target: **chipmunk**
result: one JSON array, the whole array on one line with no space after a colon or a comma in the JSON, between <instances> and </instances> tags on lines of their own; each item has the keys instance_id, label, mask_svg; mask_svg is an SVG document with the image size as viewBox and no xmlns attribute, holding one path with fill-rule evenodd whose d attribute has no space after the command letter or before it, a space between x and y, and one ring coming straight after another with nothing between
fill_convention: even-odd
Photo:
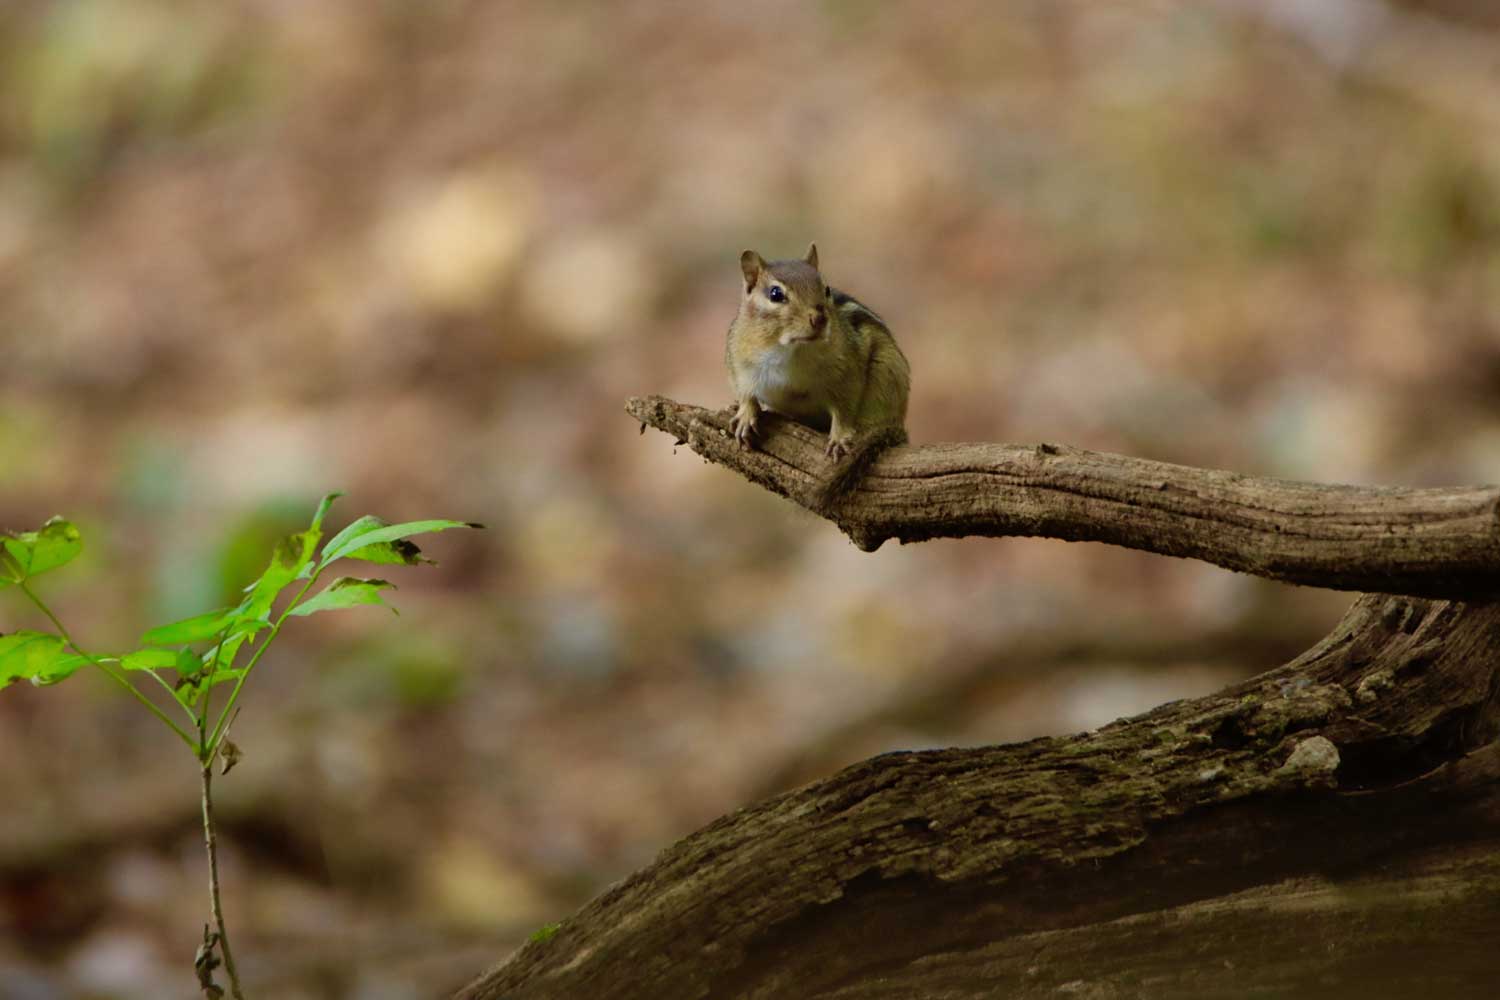
<instances>
[{"instance_id":1,"label":"chipmunk","mask_svg":"<svg viewBox=\"0 0 1500 1000\"><path fill-rule=\"evenodd\" d=\"M740 259L745 284L739 310L727 333L726 361L737 404L730 428L743 447L753 447L761 409L774 411L829 435L825 453L836 462L828 479L813 500L823 508L850 489L881 448L906 442L905 422L910 383L910 367L888 327L874 311L849 295L828 286L820 273L815 242L802 259L767 262L753 250L744 251Z\"/></svg>"}]
</instances>

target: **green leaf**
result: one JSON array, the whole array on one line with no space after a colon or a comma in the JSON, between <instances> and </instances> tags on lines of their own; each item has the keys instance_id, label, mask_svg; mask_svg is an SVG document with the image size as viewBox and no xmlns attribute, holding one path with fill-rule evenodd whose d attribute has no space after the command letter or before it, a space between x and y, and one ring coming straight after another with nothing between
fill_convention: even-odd
<instances>
[{"instance_id":1,"label":"green leaf","mask_svg":"<svg viewBox=\"0 0 1500 1000\"><path fill-rule=\"evenodd\" d=\"M339 558L356 558L373 562L414 564L420 560L417 547L409 543L403 546L395 546L391 544L414 535L438 532L456 528L483 528L482 524L441 519L406 522L390 526L378 518L366 515L339 533L323 550L321 565L325 566Z\"/></svg>"},{"instance_id":2,"label":"green leaf","mask_svg":"<svg viewBox=\"0 0 1500 1000\"><path fill-rule=\"evenodd\" d=\"M212 663L211 659L205 660L188 648L181 648L176 652L173 667L180 678L194 677L203 672L206 663Z\"/></svg>"},{"instance_id":3,"label":"green leaf","mask_svg":"<svg viewBox=\"0 0 1500 1000\"><path fill-rule=\"evenodd\" d=\"M219 609L173 623L153 628L143 635L140 640L143 644L157 646L186 644L205 640L215 637L236 619L236 611L232 609Z\"/></svg>"},{"instance_id":4,"label":"green leaf","mask_svg":"<svg viewBox=\"0 0 1500 1000\"><path fill-rule=\"evenodd\" d=\"M270 627L267 621L240 618L229 628L223 639L196 658L198 662L197 669L188 669L185 662L178 667L179 674L184 676L193 675L205 671L223 671L232 668L234 660L241 647L257 633ZM191 658L196 654L188 653Z\"/></svg>"},{"instance_id":5,"label":"green leaf","mask_svg":"<svg viewBox=\"0 0 1500 1000\"><path fill-rule=\"evenodd\" d=\"M63 565L76 557L81 550L81 535L73 523L60 517L52 517L39 530L0 537L6 557L4 561L4 574L0 576L0 586L16 583Z\"/></svg>"},{"instance_id":6,"label":"green leaf","mask_svg":"<svg viewBox=\"0 0 1500 1000\"><path fill-rule=\"evenodd\" d=\"M20 679L27 679L37 683L52 683L63 678L78 668L67 669L58 662L69 658L63 651L65 643L61 636L33 631L21 631L0 636L0 688Z\"/></svg>"},{"instance_id":7,"label":"green leaf","mask_svg":"<svg viewBox=\"0 0 1500 1000\"><path fill-rule=\"evenodd\" d=\"M394 541L366 545L347 553L342 557L380 564L416 565L424 563L434 564L433 560L421 555L421 549L409 540L399 539Z\"/></svg>"},{"instance_id":8,"label":"green leaf","mask_svg":"<svg viewBox=\"0 0 1500 1000\"><path fill-rule=\"evenodd\" d=\"M149 670L161 668L175 667L177 662L177 655L174 651L165 649L145 649L123 655L118 661L121 667L126 670Z\"/></svg>"},{"instance_id":9,"label":"green leaf","mask_svg":"<svg viewBox=\"0 0 1500 1000\"><path fill-rule=\"evenodd\" d=\"M200 667L195 671L189 671L186 673L195 673L205 671L222 671L232 668L234 660L240 648L254 634L248 631L242 632L236 629L233 634L228 635L221 643L211 647L198 658ZM179 668L179 673L184 673L183 668ZM262 621L261 626L267 627Z\"/></svg>"},{"instance_id":10,"label":"green leaf","mask_svg":"<svg viewBox=\"0 0 1500 1000\"><path fill-rule=\"evenodd\" d=\"M244 620L258 620L268 618L275 599L284 588L299 576L310 563L321 533L320 528L314 527L305 531L286 536L277 545L266 571L249 587L249 595L236 612L238 618Z\"/></svg>"},{"instance_id":11,"label":"green leaf","mask_svg":"<svg viewBox=\"0 0 1500 1000\"><path fill-rule=\"evenodd\" d=\"M340 609L372 604L388 607L379 595L379 591L385 589L395 589L395 585L385 580L341 577L336 579L321 592L291 609L290 615L306 616L323 611ZM390 608L395 614L396 609Z\"/></svg>"},{"instance_id":12,"label":"green leaf","mask_svg":"<svg viewBox=\"0 0 1500 1000\"><path fill-rule=\"evenodd\" d=\"M214 675L201 674L195 677L185 677L180 679L173 689L174 697L182 704L190 708L196 703L203 690L224 683L236 680L245 673L244 667L230 670L223 670Z\"/></svg>"},{"instance_id":13,"label":"green leaf","mask_svg":"<svg viewBox=\"0 0 1500 1000\"><path fill-rule=\"evenodd\" d=\"M54 661L45 677L32 677L32 684L39 686L45 686L57 683L93 662L117 662L115 658L100 656L91 661L87 657L77 654L67 654Z\"/></svg>"},{"instance_id":14,"label":"green leaf","mask_svg":"<svg viewBox=\"0 0 1500 1000\"><path fill-rule=\"evenodd\" d=\"M316 511L310 527L312 530L321 531L321 527L325 517L334 501L345 495L342 491L336 491L328 494L323 497Z\"/></svg>"},{"instance_id":15,"label":"green leaf","mask_svg":"<svg viewBox=\"0 0 1500 1000\"><path fill-rule=\"evenodd\" d=\"M320 562L324 566L340 556L332 554L347 551L346 543L358 536L387 526L386 522L374 515L365 515L358 518L336 534L324 545Z\"/></svg>"}]
</instances>

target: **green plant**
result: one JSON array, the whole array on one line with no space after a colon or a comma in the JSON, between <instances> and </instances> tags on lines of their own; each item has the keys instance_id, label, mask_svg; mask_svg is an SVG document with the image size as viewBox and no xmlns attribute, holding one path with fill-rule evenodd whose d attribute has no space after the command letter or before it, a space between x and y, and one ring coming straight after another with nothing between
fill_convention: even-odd
<instances>
[{"instance_id":1,"label":"green plant","mask_svg":"<svg viewBox=\"0 0 1500 1000\"><path fill-rule=\"evenodd\" d=\"M244 1000L221 907L212 794L213 765L217 759L222 777L240 758L240 750L229 738L242 688L289 618L364 605L386 605L380 593L395 586L384 579L339 577L309 596L331 565L343 559L404 566L427 562L410 536L482 525L450 520L424 520L392 525L366 514L320 545L324 518L338 493L324 496L308 528L280 540L264 573L245 588L239 604L148 630L142 637L140 650L104 655L85 652L33 587L32 580L71 561L82 549L81 535L73 523L55 516L36 531L0 534L0 589L15 587L51 622L54 632L23 630L0 635L0 689L22 678L40 686L59 682L85 666L96 667L124 688L193 752L199 766L204 837L208 863L212 922L207 924L193 965L204 996L216 1000L224 993L214 980L214 971L222 962L235 1000ZM213 706L215 688L232 685L216 712ZM273 614L282 593L291 589L295 594ZM186 724L179 723L169 712L180 711Z\"/></svg>"}]
</instances>

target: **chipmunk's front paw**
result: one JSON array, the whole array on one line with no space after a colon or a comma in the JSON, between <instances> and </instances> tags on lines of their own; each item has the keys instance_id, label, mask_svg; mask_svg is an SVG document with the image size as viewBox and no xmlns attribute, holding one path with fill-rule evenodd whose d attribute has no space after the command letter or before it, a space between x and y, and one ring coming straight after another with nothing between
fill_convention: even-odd
<instances>
[{"instance_id":1,"label":"chipmunk's front paw","mask_svg":"<svg viewBox=\"0 0 1500 1000\"><path fill-rule=\"evenodd\" d=\"M742 448L752 448L758 431L758 410L751 406L741 405L730 421L730 430Z\"/></svg>"},{"instance_id":2,"label":"chipmunk's front paw","mask_svg":"<svg viewBox=\"0 0 1500 1000\"><path fill-rule=\"evenodd\" d=\"M855 437L852 433L837 435L830 434L824 453L830 458L836 460L843 458L852 451Z\"/></svg>"}]
</instances>

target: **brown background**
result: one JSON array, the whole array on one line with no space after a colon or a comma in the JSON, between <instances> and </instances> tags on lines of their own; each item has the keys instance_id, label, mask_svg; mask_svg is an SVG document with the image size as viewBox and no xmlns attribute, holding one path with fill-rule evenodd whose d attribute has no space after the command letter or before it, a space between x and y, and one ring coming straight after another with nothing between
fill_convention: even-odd
<instances>
[{"instance_id":1,"label":"brown background","mask_svg":"<svg viewBox=\"0 0 1500 1000\"><path fill-rule=\"evenodd\" d=\"M692 3L24 0L0 8L0 527L22 530L63 512L84 528L87 554L41 588L83 643L125 649L145 627L224 603L330 488L349 491L332 518L448 516L487 522L484 535L430 540L440 568L398 572L400 619L372 610L295 622L258 675L236 733L247 759L221 787L229 922L255 997L424 998L454 986L690 830L746 802L883 749L992 742L1084 729L1277 663L1332 623L1348 597L1275 586L1194 564L1056 541L948 541L860 554L830 527L628 422L623 398L653 391L712 405L729 401L721 353L743 246L785 257L818 240L826 274L889 319L913 366L912 439L1048 441L1288 478L1421 485L1500 481L1500 88L1487 5L1338 3ZM95 675L0 692L0 997L192 997L189 962L207 910L193 765L157 724ZM7 592L0 629L44 624Z\"/></svg>"}]
</instances>

